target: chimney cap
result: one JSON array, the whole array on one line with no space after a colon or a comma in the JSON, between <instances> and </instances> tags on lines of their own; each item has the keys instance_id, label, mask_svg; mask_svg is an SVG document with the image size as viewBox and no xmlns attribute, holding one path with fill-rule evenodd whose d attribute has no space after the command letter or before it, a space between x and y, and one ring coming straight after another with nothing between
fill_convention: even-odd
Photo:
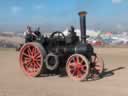
<instances>
[{"instance_id":1,"label":"chimney cap","mask_svg":"<svg viewBox=\"0 0 128 96\"><path fill-rule=\"evenodd\" d=\"M81 11L77 14L79 14L79 16L83 16L87 15L87 12L85 11Z\"/></svg>"}]
</instances>

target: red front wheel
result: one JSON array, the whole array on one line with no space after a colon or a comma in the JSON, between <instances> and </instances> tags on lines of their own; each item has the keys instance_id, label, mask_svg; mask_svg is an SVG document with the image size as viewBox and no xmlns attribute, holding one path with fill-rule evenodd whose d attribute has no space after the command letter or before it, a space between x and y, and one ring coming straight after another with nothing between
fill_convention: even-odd
<instances>
[{"instance_id":1,"label":"red front wheel","mask_svg":"<svg viewBox=\"0 0 128 96\"><path fill-rule=\"evenodd\" d=\"M66 68L66 69L68 76L74 80L81 81L87 78L89 71L89 65L88 61L85 56L78 54L74 54L70 56L67 61Z\"/></svg>"},{"instance_id":2,"label":"red front wheel","mask_svg":"<svg viewBox=\"0 0 128 96\"><path fill-rule=\"evenodd\" d=\"M19 57L20 61L20 64L21 68L27 76L35 77L39 75L40 74L42 70L44 57L45 55L45 51L43 47L39 44L34 42L30 43L26 43L21 49L20 52L20 59Z\"/></svg>"}]
</instances>

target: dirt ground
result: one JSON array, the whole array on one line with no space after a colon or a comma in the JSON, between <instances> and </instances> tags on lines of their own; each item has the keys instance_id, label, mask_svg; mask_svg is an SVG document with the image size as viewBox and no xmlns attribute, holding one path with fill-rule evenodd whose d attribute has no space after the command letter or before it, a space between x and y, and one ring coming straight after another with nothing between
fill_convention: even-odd
<instances>
[{"instance_id":1,"label":"dirt ground","mask_svg":"<svg viewBox=\"0 0 128 96\"><path fill-rule=\"evenodd\" d=\"M94 81L88 81L80 82L74 81L70 79L67 77L62 77L56 76L44 77L32 78L28 77L24 74L20 68L18 60L18 54L20 54L13 49L0 49L0 96L128 96L128 48L97 48L96 51L98 53L104 58L105 64L105 71L102 79Z\"/></svg>"}]
</instances>

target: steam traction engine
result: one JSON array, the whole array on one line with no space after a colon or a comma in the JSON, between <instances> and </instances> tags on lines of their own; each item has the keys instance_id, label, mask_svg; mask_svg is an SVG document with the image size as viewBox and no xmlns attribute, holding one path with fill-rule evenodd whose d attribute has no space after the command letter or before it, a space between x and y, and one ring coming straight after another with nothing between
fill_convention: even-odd
<instances>
[{"instance_id":1,"label":"steam traction engine","mask_svg":"<svg viewBox=\"0 0 128 96\"><path fill-rule=\"evenodd\" d=\"M86 38L87 38L86 33L86 18L85 18L87 13L85 12L81 12L79 13L80 19L80 24L81 34L81 38L78 37L74 31L74 30L73 26L69 32L70 34L67 36L66 36L61 32L57 31L52 33L50 36L51 37L45 37L41 36L40 39L29 42L23 45L20 51L20 65L25 74L29 76L34 77L38 76L42 73L53 72L53 73L57 70L61 68L65 68L66 70L67 75L74 80L78 80L79 81L84 80L90 78L94 79L98 77L102 74L104 66L104 62L103 62L102 58L95 53L93 48L91 45L87 43Z\"/></svg>"}]
</instances>

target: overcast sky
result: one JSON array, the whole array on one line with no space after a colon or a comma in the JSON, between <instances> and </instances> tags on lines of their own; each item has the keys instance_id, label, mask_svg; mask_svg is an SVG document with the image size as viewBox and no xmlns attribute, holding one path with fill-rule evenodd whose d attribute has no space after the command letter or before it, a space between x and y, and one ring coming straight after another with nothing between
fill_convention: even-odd
<instances>
[{"instance_id":1,"label":"overcast sky","mask_svg":"<svg viewBox=\"0 0 128 96\"><path fill-rule=\"evenodd\" d=\"M49 31L47 32L58 30L63 30L71 25L73 25L78 28L79 26L79 20L78 13L81 9L83 12L83 10L88 12L87 19L87 25L88 29L94 29L98 30L99 29L105 31L128 31L128 0L0 0L0 31L17 31L17 32L25 30L25 26L29 24L30 25L35 26L33 27L40 26L43 32L44 31Z\"/></svg>"}]
</instances>

